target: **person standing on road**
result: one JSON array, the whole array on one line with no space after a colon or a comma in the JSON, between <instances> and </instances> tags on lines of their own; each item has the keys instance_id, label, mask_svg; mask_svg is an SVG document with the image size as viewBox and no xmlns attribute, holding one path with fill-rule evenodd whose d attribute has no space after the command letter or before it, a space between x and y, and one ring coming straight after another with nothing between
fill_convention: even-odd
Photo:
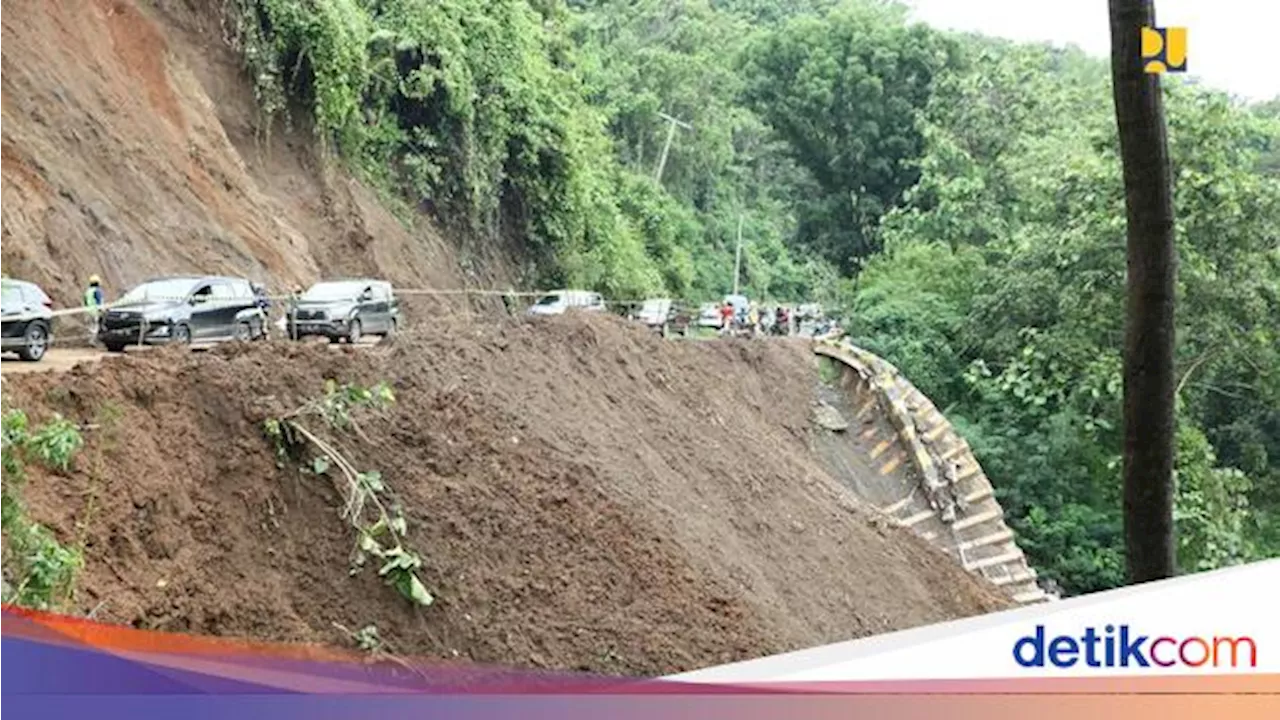
<instances>
[{"instance_id":1,"label":"person standing on road","mask_svg":"<svg viewBox=\"0 0 1280 720\"><path fill-rule=\"evenodd\" d=\"M251 282L251 289L255 299L255 304L260 314L261 326L261 338L265 339L269 338L270 332L270 313L271 303L266 288L262 283L256 282Z\"/></svg>"},{"instance_id":2,"label":"person standing on road","mask_svg":"<svg viewBox=\"0 0 1280 720\"><path fill-rule=\"evenodd\" d=\"M102 308L105 304L105 295L98 275L94 274L89 277L87 286L84 293L84 303L88 311L87 313L91 344L95 343L99 334L100 316Z\"/></svg>"},{"instance_id":3,"label":"person standing on road","mask_svg":"<svg viewBox=\"0 0 1280 720\"><path fill-rule=\"evenodd\" d=\"M298 340L296 324L298 304L304 291L302 287L298 285L294 285L290 293L286 309L287 314L286 327L291 335L291 340Z\"/></svg>"},{"instance_id":4,"label":"person standing on road","mask_svg":"<svg viewBox=\"0 0 1280 720\"><path fill-rule=\"evenodd\" d=\"M733 322L735 311L731 302L725 302L721 309L720 313L722 322L721 333L726 334L730 333L733 327Z\"/></svg>"}]
</instances>

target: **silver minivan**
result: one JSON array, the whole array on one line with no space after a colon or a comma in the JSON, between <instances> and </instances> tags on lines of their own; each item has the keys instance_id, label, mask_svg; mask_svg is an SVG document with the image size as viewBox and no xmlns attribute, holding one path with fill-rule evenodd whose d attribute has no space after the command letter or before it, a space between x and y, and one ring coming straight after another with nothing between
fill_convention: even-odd
<instances>
[{"instance_id":1,"label":"silver minivan","mask_svg":"<svg viewBox=\"0 0 1280 720\"><path fill-rule=\"evenodd\" d=\"M528 314L534 316L560 315L571 309L585 311L598 312L606 310L602 296L598 293L579 290L554 290L541 297L537 302L528 309Z\"/></svg>"}]
</instances>

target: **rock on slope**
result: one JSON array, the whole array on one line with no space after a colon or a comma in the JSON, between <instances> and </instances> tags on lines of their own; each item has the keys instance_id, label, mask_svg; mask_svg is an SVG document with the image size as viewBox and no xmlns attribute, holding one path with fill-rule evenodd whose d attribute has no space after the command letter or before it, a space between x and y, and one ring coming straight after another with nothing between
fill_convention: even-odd
<instances>
[{"instance_id":1,"label":"rock on slope","mask_svg":"<svg viewBox=\"0 0 1280 720\"><path fill-rule=\"evenodd\" d=\"M371 192L338 170L317 161L310 131L274 128L270 145L256 141L257 114L251 86L222 38L217 2L106 0L5 0L3 16L3 261L6 273L40 282L61 304L79 304L78 290L89 273L101 273L112 296L150 275L181 272L235 273L266 281L275 289L327 275L377 273L406 286L456 287L460 284L457 255L425 221L409 233L376 202Z\"/></svg>"},{"instance_id":2,"label":"rock on slope","mask_svg":"<svg viewBox=\"0 0 1280 720\"><path fill-rule=\"evenodd\" d=\"M999 609L1008 603L917 537L867 513L809 452L809 410L817 370L806 344L779 342L668 342L609 318L561 318L488 327L461 325L402 336L395 345L362 352L321 346L268 344L193 354L170 350L113 358L57 376L20 375L6 382L6 402L43 418L56 411L96 427L68 477L34 472L24 491L33 514L67 543L83 536L88 561L72 605L81 613L97 606L99 619L150 628L300 641L348 642L332 623L355 629L371 622L402 652L493 663L645 675L685 670ZM418 611L370 576L347 577L352 537L337 515L333 491L294 470L278 470L259 425L265 417L314 396L328 377L344 381L391 380L400 399L390 416L364 424L370 441L351 444L360 467L381 470L409 510L412 543L425 555L424 579L439 597L436 606Z\"/></svg>"}]
</instances>

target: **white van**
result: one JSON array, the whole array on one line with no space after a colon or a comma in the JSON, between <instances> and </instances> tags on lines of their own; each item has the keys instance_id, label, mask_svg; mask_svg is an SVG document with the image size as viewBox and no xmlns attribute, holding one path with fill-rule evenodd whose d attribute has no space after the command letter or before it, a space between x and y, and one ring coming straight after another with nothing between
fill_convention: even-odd
<instances>
[{"instance_id":1,"label":"white van","mask_svg":"<svg viewBox=\"0 0 1280 720\"><path fill-rule=\"evenodd\" d=\"M543 296L532 306L528 310L528 315L560 315L570 309L597 312L605 310L605 304L601 295L595 292L576 290L555 290Z\"/></svg>"},{"instance_id":2,"label":"white van","mask_svg":"<svg viewBox=\"0 0 1280 720\"><path fill-rule=\"evenodd\" d=\"M673 307L672 300L665 298L651 298L644 301L637 315L639 321L651 327L661 327L667 324L671 319Z\"/></svg>"}]
</instances>

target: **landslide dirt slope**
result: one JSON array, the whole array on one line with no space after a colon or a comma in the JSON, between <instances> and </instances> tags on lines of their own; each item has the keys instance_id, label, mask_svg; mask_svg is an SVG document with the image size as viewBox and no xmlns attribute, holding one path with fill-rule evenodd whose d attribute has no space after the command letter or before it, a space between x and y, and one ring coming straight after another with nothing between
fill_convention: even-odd
<instances>
[{"instance_id":1,"label":"landslide dirt slope","mask_svg":"<svg viewBox=\"0 0 1280 720\"><path fill-rule=\"evenodd\" d=\"M44 418L55 412L96 426L68 476L34 473L23 492L35 518L50 525L65 543L85 542L87 562L71 608L105 620L150 628L295 641L350 642L333 623L354 629L373 622L400 652L483 662L633 674L674 672L999 609L1008 602L918 537L869 514L808 450L815 360L805 343L732 341L675 343L604 317L443 327L367 351L275 343L193 354L174 349L114 358L62 374L15 376L5 382L7 404ZM353 539L337 514L336 493L315 479L277 468L260 422L315 395L325 379L393 382L399 401L389 417L365 422L369 442L351 442L358 466L381 470L408 508L411 541L425 556L424 578L439 597L436 606L417 611L371 576L347 576Z\"/></svg>"},{"instance_id":2,"label":"landslide dirt slope","mask_svg":"<svg viewBox=\"0 0 1280 720\"><path fill-rule=\"evenodd\" d=\"M107 0L3 0L3 89L3 265L7 274L39 282L62 304L79 305L79 290L89 273L101 273L112 298L148 276L181 272L233 273L264 281L275 290L324 275L378 274L406 287L458 287L462 281L457 254L424 219L409 232L377 202L372 192L317 155L315 139L302 120L294 131L276 123L269 144L262 142L252 87L223 39L218 2Z\"/></svg>"}]
</instances>

